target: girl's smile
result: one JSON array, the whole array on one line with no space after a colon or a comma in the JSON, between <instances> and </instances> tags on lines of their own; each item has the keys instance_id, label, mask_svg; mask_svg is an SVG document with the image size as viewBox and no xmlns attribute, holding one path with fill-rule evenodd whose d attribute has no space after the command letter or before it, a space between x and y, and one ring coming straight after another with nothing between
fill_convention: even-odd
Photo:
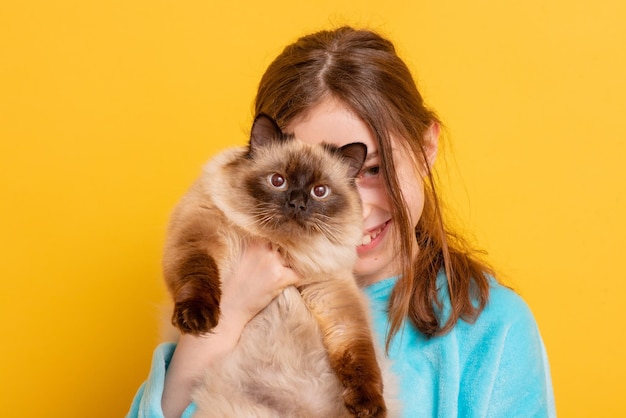
<instances>
[{"instance_id":1,"label":"girl's smile","mask_svg":"<svg viewBox=\"0 0 626 418\"><path fill-rule=\"evenodd\" d=\"M383 240L390 224L392 220L388 220L388 221L381 225L363 234L363 240L361 245L357 247L357 250L360 255L367 252L379 245Z\"/></svg>"}]
</instances>

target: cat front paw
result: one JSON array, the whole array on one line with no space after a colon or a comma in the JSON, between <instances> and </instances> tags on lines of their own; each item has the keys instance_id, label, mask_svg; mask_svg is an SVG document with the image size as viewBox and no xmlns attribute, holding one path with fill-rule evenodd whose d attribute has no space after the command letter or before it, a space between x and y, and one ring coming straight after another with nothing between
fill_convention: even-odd
<instances>
[{"instance_id":1,"label":"cat front paw","mask_svg":"<svg viewBox=\"0 0 626 418\"><path fill-rule=\"evenodd\" d=\"M178 328L181 332L196 335L210 331L217 325L219 317L219 308L215 307L209 305L206 300L200 299L189 299L182 301L176 302L172 319L172 324Z\"/></svg>"},{"instance_id":2,"label":"cat front paw","mask_svg":"<svg viewBox=\"0 0 626 418\"><path fill-rule=\"evenodd\" d=\"M360 348L354 347L331 359L333 367L344 387L342 398L347 409L353 416L363 418L387 418L387 409L383 395L383 387L382 376L372 346L366 345ZM354 353L369 353L369 356L358 356Z\"/></svg>"},{"instance_id":3,"label":"cat front paw","mask_svg":"<svg viewBox=\"0 0 626 418\"><path fill-rule=\"evenodd\" d=\"M354 417L365 418L383 418L387 417L387 409L382 394L375 390L362 390L352 390L344 393L344 402L348 410Z\"/></svg>"}]
</instances>

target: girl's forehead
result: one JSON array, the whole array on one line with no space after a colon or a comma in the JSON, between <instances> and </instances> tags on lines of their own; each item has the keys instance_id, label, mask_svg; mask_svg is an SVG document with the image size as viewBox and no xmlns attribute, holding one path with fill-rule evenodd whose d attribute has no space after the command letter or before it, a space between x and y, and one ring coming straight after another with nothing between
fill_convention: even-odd
<instances>
[{"instance_id":1,"label":"girl's forehead","mask_svg":"<svg viewBox=\"0 0 626 418\"><path fill-rule=\"evenodd\" d=\"M373 134L365 122L344 105L332 99L325 99L307 112L302 116L295 119L284 129L289 133L294 134L297 139L311 144L326 143L341 146L355 142L364 143L368 149L368 154L377 152L377 145Z\"/></svg>"}]
</instances>

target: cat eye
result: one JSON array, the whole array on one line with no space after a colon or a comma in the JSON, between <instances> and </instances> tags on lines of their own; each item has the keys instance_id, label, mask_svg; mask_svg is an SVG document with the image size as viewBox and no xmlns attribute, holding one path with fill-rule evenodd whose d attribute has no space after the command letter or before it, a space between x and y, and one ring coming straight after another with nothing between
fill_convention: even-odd
<instances>
[{"instance_id":1,"label":"cat eye","mask_svg":"<svg viewBox=\"0 0 626 418\"><path fill-rule=\"evenodd\" d=\"M327 197L330 193L330 188L324 185L315 185L311 190L311 195L315 198L319 199L323 199Z\"/></svg>"},{"instance_id":2,"label":"cat eye","mask_svg":"<svg viewBox=\"0 0 626 418\"><path fill-rule=\"evenodd\" d=\"M286 188L286 179L281 175L277 173L273 173L268 176L268 183L272 186L279 189L283 189Z\"/></svg>"}]
</instances>

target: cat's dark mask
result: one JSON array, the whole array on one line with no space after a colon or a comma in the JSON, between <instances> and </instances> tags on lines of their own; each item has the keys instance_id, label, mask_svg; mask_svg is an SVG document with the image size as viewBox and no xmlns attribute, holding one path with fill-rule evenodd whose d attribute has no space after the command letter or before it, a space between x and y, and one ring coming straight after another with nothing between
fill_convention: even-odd
<instances>
[{"instance_id":1,"label":"cat's dark mask","mask_svg":"<svg viewBox=\"0 0 626 418\"><path fill-rule=\"evenodd\" d=\"M273 118L262 113L256 116L252 126L249 145L249 158L253 158L256 149L258 149L276 141L289 141L294 140L294 136L284 133ZM324 147L330 151L338 155L342 156L349 165L349 175L354 178L357 176L365 160L367 153L367 146L359 142L355 142L339 147L324 143Z\"/></svg>"}]
</instances>

